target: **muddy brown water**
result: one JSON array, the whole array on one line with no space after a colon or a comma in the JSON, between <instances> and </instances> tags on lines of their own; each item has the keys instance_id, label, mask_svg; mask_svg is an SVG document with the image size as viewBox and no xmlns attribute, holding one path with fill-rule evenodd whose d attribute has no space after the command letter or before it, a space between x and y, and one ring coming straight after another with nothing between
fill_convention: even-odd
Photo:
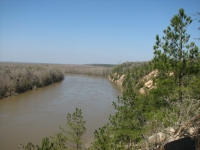
<instances>
[{"instance_id":1,"label":"muddy brown water","mask_svg":"<svg viewBox=\"0 0 200 150\"><path fill-rule=\"evenodd\" d=\"M108 118L110 114L114 114L115 110L112 106L112 102L117 100L117 96L122 93L120 88L115 85L105 78L91 76L75 75L66 75L64 81L50 85L49 86L26 92L22 94L6 98L0 100L0 150L11 150L18 149L19 143L27 144L30 141L35 144L41 144L42 138L51 136L58 132L59 132L59 125L65 128L67 113L73 113L76 107L82 109L84 120L86 120L86 126L87 130L85 135L83 136L84 146L87 147L92 140L94 131L108 122Z\"/></svg>"}]
</instances>

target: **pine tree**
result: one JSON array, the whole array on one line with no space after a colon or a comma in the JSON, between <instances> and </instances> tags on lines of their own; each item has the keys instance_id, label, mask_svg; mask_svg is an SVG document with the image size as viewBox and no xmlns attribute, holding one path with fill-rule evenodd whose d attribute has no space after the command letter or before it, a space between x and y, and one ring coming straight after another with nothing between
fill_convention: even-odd
<instances>
[{"instance_id":1,"label":"pine tree","mask_svg":"<svg viewBox=\"0 0 200 150\"><path fill-rule=\"evenodd\" d=\"M109 150L113 149L112 137L111 135L112 133L110 131L110 126L111 125L108 124L104 125L101 129L100 127L97 131L96 129L94 133L95 138L94 136L94 143L93 141L91 148L90 146L89 150Z\"/></svg>"},{"instance_id":2,"label":"pine tree","mask_svg":"<svg viewBox=\"0 0 200 150\"><path fill-rule=\"evenodd\" d=\"M85 125L86 121L83 120L83 117L81 109L76 108L75 112L72 114L68 113L67 118L67 129L60 127L61 131L50 138L46 137L47 138L43 138L41 146L40 145L36 145L36 146L30 142L25 146L24 147L21 143L19 149L20 150L35 150L33 149L40 150L68 150L66 149L75 150L81 150L82 148L82 135L86 132L86 128Z\"/></svg>"},{"instance_id":3,"label":"pine tree","mask_svg":"<svg viewBox=\"0 0 200 150\"><path fill-rule=\"evenodd\" d=\"M80 150L82 149L82 136L86 131L85 125L86 121L83 120L82 112L81 109L76 108L75 112L72 114L68 113L67 118L67 129L68 127L67 134L68 138L67 139L69 142L69 144L73 149Z\"/></svg>"},{"instance_id":4,"label":"pine tree","mask_svg":"<svg viewBox=\"0 0 200 150\"><path fill-rule=\"evenodd\" d=\"M194 20L198 20L196 21L200 22L200 12L195 12L197 13L192 15L195 16ZM194 39L200 40L200 37L196 38ZM200 30L200 28L199 26L197 30Z\"/></svg>"},{"instance_id":5,"label":"pine tree","mask_svg":"<svg viewBox=\"0 0 200 150\"><path fill-rule=\"evenodd\" d=\"M192 23L192 19L184 13L184 9L180 9L178 14L174 16L171 20L171 24L163 31L165 35L164 35L161 40L157 34L156 39L156 43L154 46L154 57L152 61L155 68L159 70L159 75L156 84L157 89L153 90L154 99L157 101L165 101L167 106L172 102L176 101L171 109L175 109L178 117L178 122L179 128L183 121L183 112L182 108L186 101L191 97L193 93L197 94L191 91L191 84L197 75L200 71L199 49L194 42L189 43L190 35L186 33L188 25Z\"/></svg>"},{"instance_id":6,"label":"pine tree","mask_svg":"<svg viewBox=\"0 0 200 150\"><path fill-rule=\"evenodd\" d=\"M191 36L187 34L186 30L189 24L191 24L192 20L190 17L185 14L184 9L180 9L178 14L174 16L171 20L171 24L167 29L163 31L165 35L161 40L157 34L156 39L156 43L154 47L154 57L153 62L155 66L155 68L166 75L170 76L170 72L173 76L174 82L180 89L178 93L179 97L179 101L182 102L183 94L183 93L182 89L184 85L183 81L184 77L190 75L194 73L195 74L200 71L199 68L199 64L197 58L199 54L199 50L197 46L196 46L194 42L188 43L190 37Z\"/></svg>"}]
</instances>

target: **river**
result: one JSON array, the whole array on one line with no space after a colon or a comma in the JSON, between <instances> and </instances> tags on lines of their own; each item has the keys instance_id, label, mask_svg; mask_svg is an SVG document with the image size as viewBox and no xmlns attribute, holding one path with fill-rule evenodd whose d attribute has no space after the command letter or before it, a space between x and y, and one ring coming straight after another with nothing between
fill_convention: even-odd
<instances>
[{"instance_id":1,"label":"river","mask_svg":"<svg viewBox=\"0 0 200 150\"><path fill-rule=\"evenodd\" d=\"M85 135L83 136L84 146L87 147L92 140L94 131L108 122L108 118L110 114L114 114L115 110L112 106L112 102L117 100L117 96L122 94L120 89L106 78L90 76L78 75L66 75L64 80L61 82L52 84L52 85L34 90L28 91L19 95L6 98L0 100L0 150L11 150L17 149L20 143L26 145L29 141L35 144L41 144L42 137L48 137L53 135L59 131L59 125L65 128L67 113L73 113L76 107L82 110L84 120L86 120L86 126L87 130Z\"/></svg>"}]
</instances>

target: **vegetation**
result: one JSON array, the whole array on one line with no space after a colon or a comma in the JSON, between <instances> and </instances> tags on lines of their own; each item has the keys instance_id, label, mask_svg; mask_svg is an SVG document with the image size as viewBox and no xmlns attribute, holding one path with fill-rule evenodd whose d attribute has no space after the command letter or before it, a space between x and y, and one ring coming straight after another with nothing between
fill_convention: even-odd
<instances>
[{"instance_id":1,"label":"vegetation","mask_svg":"<svg viewBox=\"0 0 200 150\"><path fill-rule=\"evenodd\" d=\"M185 14L183 9L180 9L178 14L173 17L171 21L171 25L164 31L165 35L162 39L163 41L156 35L156 43L154 47L154 59L148 63L140 63L140 65L132 67L132 63L125 63L117 67L113 70L113 74L116 73L120 76L125 73L126 79L123 81L126 83L127 89L123 94L122 98L118 98L118 103L112 103L117 112L109 118L110 122L106 125L95 132L95 139L91 149L137 149L154 148L160 146L167 141L169 137L174 139L182 137L185 135L189 135L187 130L191 125L195 127L195 129L199 128L199 123L193 122L192 118L200 114L199 108L200 108L199 98L200 82L200 59L199 50L194 42L188 43L190 37L186 32L187 27L193 20ZM151 89L142 94L139 91L144 84L142 78L144 76L151 72L153 70L158 70L157 74L151 78L154 88ZM174 135L169 135L165 130L171 128L175 130ZM152 135L156 133L156 134L152 143ZM196 130L196 138L200 138Z\"/></svg>"},{"instance_id":2,"label":"vegetation","mask_svg":"<svg viewBox=\"0 0 200 150\"><path fill-rule=\"evenodd\" d=\"M166 89L164 93L162 91L162 96L166 95L169 96L174 96L174 98L170 101L174 100L174 101L178 100L180 104L178 105L182 105L183 101L186 97L185 93L191 93L188 89L188 87L191 87L191 82L195 76L200 73L199 55L199 51L197 47L194 42L188 43L190 37L186 32L187 27L192 21L190 17L186 16L183 9L179 9L179 14L174 16L171 21L171 28L170 26L164 31L165 35L163 38L164 42L163 43L157 34L156 39L156 44L154 47L154 58L152 62L154 65L154 67L158 69L163 77L157 80L158 86L162 86L162 90ZM169 77L170 72L174 74ZM163 89L163 83L165 83L165 88ZM191 94L187 95L190 96L194 96ZM179 111L179 116L181 115Z\"/></svg>"},{"instance_id":3,"label":"vegetation","mask_svg":"<svg viewBox=\"0 0 200 150\"><path fill-rule=\"evenodd\" d=\"M199 144L200 138L200 94L200 55L198 47L196 46L194 42L189 43L189 36L186 31L188 25L192 22L191 18L186 15L183 9L180 9L178 14L171 19L171 24L164 32L165 36L163 36L161 40L157 34L154 49L154 58L149 62L132 63L127 62L115 67L112 72L111 77L117 80L120 76L125 75L124 84L127 88L122 97L118 97L118 103L112 102L116 112L114 115L110 115L109 119L109 123L95 131L95 137L91 147L88 149L95 150L136 149L161 148L166 142L187 136L192 136ZM86 129L82 127L84 123L76 126L77 121L70 115L68 119L72 119L71 128L73 132L62 132L58 134L52 144L46 139L43 140L47 147L51 147L55 143L60 143L58 149L63 149L61 145L65 145L61 141L69 141L77 144L72 148L82 148L78 145L81 143L75 133L83 134ZM151 83L154 88L147 88L143 94L139 90L144 87L146 80L151 80ZM64 136L64 133L69 133L69 135L73 135L72 139ZM76 132L76 129L79 129L83 132ZM197 149L200 149L200 145L196 145ZM149 76L153 70L154 74ZM82 122L82 118L80 117L80 122Z\"/></svg>"},{"instance_id":4,"label":"vegetation","mask_svg":"<svg viewBox=\"0 0 200 150\"><path fill-rule=\"evenodd\" d=\"M196 21L200 22L200 12L195 12L197 13L192 15L196 17L195 18L194 20L198 20ZM199 36L198 38L196 38L194 39L200 40ZM197 30L200 30L200 28L199 26Z\"/></svg>"},{"instance_id":5,"label":"vegetation","mask_svg":"<svg viewBox=\"0 0 200 150\"><path fill-rule=\"evenodd\" d=\"M86 123L83 119L83 117L81 109L76 108L74 113L72 114L68 113L67 118L67 120L66 129L61 127L60 128L61 131L53 136L49 138L47 137L42 140L42 144L40 145L34 145L34 144L30 142L25 146L24 147L21 143L19 149L20 150L35 150L33 149L42 150L81 150L82 148L82 138L81 140L82 135L86 132L85 123Z\"/></svg>"},{"instance_id":6,"label":"vegetation","mask_svg":"<svg viewBox=\"0 0 200 150\"><path fill-rule=\"evenodd\" d=\"M117 65L111 64L84 64L90 66L94 66L107 67L113 67Z\"/></svg>"},{"instance_id":7,"label":"vegetation","mask_svg":"<svg viewBox=\"0 0 200 150\"><path fill-rule=\"evenodd\" d=\"M181 91L184 83L183 79L189 75L200 73L199 72L200 70L198 62L198 54L199 56L198 47L194 44L196 43L192 42L188 45L189 38L190 36L186 33L186 29L188 25L192 22L191 18L186 16L183 9L180 9L179 14L173 17L171 21L171 27L169 26L165 31L164 29L165 36L163 37L164 41L163 43L157 34L156 39L156 44L154 47L154 57L153 62L155 66L155 68L159 69L159 71L165 74L172 72L173 72L173 76L174 83L178 85L180 89L179 94L179 100L182 101L182 97L183 91ZM163 51L159 50L163 48Z\"/></svg>"},{"instance_id":8,"label":"vegetation","mask_svg":"<svg viewBox=\"0 0 200 150\"><path fill-rule=\"evenodd\" d=\"M65 78L64 77L64 73L79 74L91 75L102 76L106 76L110 73L112 69L112 65L107 64L103 65L104 64L96 65L64 65L42 64L36 64L14 63L5 63L1 62L0 65L0 99L2 98L20 93L33 89L49 85L49 84L60 81Z\"/></svg>"},{"instance_id":9,"label":"vegetation","mask_svg":"<svg viewBox=\"0 0 200 150\"><path fill-rule=\"evenodd\" d=\"M150 64L148 63L150 62L127 62L123 63L113 68L115 69L112 70L112 74L110 74L110 77L115 79L113 80L115 80L119 79L117 78L123 75L126 75L126 77L124 81L123 82L123 86L127 86L131 83L134 88L138 83L139 79L140 79L151 72L152 70L152 68ZM114 74L117 74L117 76L115 75L114 77Z\"/></svg>"},{"instance_id":10,"label":"vegetation","mask_svg":"<svg viewBox=\"0 0 200 150\"><path fill-rule=\"evenodd\" d=\"M57 66L41 64L30 64L10 63L0 63L0 98L6 97L17 93L21 93L26 91L32 89L45 86L51 84L51 83L60 81L64 78L64 74L61 68Z\"/></svg>"},{"instance_id":11,"label":"vegetation","mask_svg":"<svg viewBox=\"0 0 200 150\"><path fill-rule=\"evenodd\" d=\"M65 73L76 74L92 75L99 76L106 76L111 72L112 68L113 67L108 66L110 67L106 66L103 66L99 65L101 66L85 65L63 65L62 67L64 68L65 72Z\"/></svg>"}]
</instances>

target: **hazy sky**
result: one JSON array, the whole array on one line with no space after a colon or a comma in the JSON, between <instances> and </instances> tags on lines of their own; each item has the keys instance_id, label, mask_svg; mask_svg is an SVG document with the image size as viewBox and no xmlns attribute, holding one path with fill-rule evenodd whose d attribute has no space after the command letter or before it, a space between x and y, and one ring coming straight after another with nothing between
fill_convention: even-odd
<instances>
[{"instance_id":1,"label":"hazy sky","mask_svg":"<svg viewBox=\"0 0 200 150\"><path fill-rule=\"evenodd\" d=\"M178 13L180 8L184 8L187 15L190 15L200 11L200 0L0 0L0 61L25 62L51 63L74 64L103 63L112 64L116 64L128 61L145 61L153 59L153 46L155 42L155 38L156 34L163 35L163 31L170 23L171 18ZM188 28L188 32L191 36L191 40L194 41L200 48L200 41L192 39L200 36L200 31L197 29L200 25L197 21L194 21Z\"/></svg>"}]
</instances>

